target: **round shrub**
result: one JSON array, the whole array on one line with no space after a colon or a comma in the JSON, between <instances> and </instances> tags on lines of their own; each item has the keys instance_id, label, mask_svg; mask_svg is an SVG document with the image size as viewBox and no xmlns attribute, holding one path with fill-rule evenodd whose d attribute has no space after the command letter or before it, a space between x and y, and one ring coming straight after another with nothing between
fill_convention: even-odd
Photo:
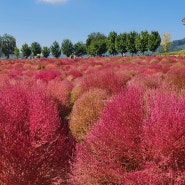
<instances>
[{"instance_id":1,"label":"round shrub","mask_svg":"<svg viewBox=\"0 0 185 185\"><path fill-rule=\"evenodd\" d=\"M73 139L66 124L62 122L58 114L58 109L56 103L43 91L37 86L30 86L30 87L18 84L7 86L1 89L0 94L0 168L0 184L7 185L34 185L48 185L57 183L66 184L67 174L69 171L69 159L72 154L73 144Z\"/></svg>"},{"instance_id":2,"label":"round shrub","mask_svg":"<svg viewBox=\"0 0 185 185\"><path fill-rule=\"evenodd\" d=\"M102 184L122 184L122 183L127 172L131 172L137 170L141 168L140 164L142 164L142 154L141 145L142 131L143 109L143 91L139 89L135 88L131 88L121 92L110 102L107 105L101 116L100 121L94 124L94 125L85 138L84 142L77 144L77 151L72 170L72 176L71 174L70 184L79 184L77 185L85 184L89 185Z\"/></svg>"},{"instance_id":3,"label":"round shrub","mask_svg":"<svg viewBox=\"0 0 185 185\"><path fill-rule=\"evenodd\" d=\"M102 89L99 89L95 88L97 89L92 89L84 93L74 104L70 117L69 126L70 124L70 129L73 135L78 141L82 141L95 122L98 120L103 109L104 108L108 98L109 97L106 91Z\"/></svg>"},{"instance_id":4,"label":"round shrub","mask_svg":"<svg viewBox=\"0 0 185 185\"><path fill-rule=\"evenodd\" d=\"M51 81L46 84L46 90L49 95L54 99L58 106L59 111L61 119L68 119L68 117L71 111L71 104L70 102L71 92L73 88L73 84L69 81L68 80L64 80L62 81Z\"/></svg>"},{"instance_id":5,"label":"round shrub","mask_svg":"<svg viewBox=\"0 0 185 185\"><path fill-rule=\"evenodd\" d=\"M122 183L120 184L125 185L138 185L142 184L147 185L157 185L170 184L169 176L168 178L163 171L154 164L147 164L146 166L145 164L143 171L142 169L137 171L130 172L126 174L124 179Z\"/></svg>"},{"instance_id":6,"label":"round shrub","mask_svg":"<svg viewBox=\"0 0 185 185\"><path fill-rule=\"evenodd\" d=\"M81 83L80 86L80 90L79 95L80 95L92 88L98 88L106 90L110 95L112 95L118 93L124 86L125 88L125 83L126 83L123 77L123 75L121 75L112 71L108 70L109 71L105 70L103 71L99 71L88 75L83 78Z\"/></svg>"},{"instance_id":7,"label":"round shrub","mask_svg":"<svg viewBox=\"0 0 185 185\"><path fill-rule=\"evenodd\" d=\"M181 67L179 68L174 68L170 70L167 74L167 77L166 78L169 82L170 83L176 87L177 89L181 90L185 88L185 67Z\"/></svg>"},{"instance_id":8,"label":"round shrub","mask_svg":"<svg viewBox=\"0 0 185 185\"><path fill-rule=\"evenodd\" d=\"M65 121L68 120L68 117L71 111L72 106L70 100L71 96L71 92L73 88L73 84L70 81L66 80L59 81L55 80L52 80L46 83L41 82L43 81L37 81L36 85L45 92L54 100L57 105L60 118ZM32 81L31 84L33 87L35 84L35 82Z\"/></svg>"},{"instance_id":9,"label":"round shrub","mask_svg":"<svg viewBox=\"0 0 185 185\"><path fill-rule=\"evenodd\" d=\"M138 75L134 77L130 80L128 84L130 85L128 86L136 85L140 86L147 90L148 89L154 89L159 88L161 84L163 79L162 78L161 76L153 75L139 74L141 75Z\"/></svg>"},{"instance_id":10,"label":"round shrub","mask_svg":"<svg viewBox=\"0 0 185 185\"><path fill-rule=\"evenodd\" d=\"M185 98L184 94L179 95L174 91L168 92L161 88L148 90L143 94L143 91L133 87L129 87L129 89L118 94L107 106L103 112L100 119L92 128L85 138L84 142L77 144L76 157L73 164L71 177L69 181L71 185L80 184L108 184L133 185L144 184L148 185L165 184L172 184L185 185L185 136L184 138L185 128L184 122L185 118L185 111L184 107L185 103Z\"/></svg>"},{"instance_id":11,"label":"round shrub","mask_svg":"<svg viewBox=\"0 0 185 185\"><path fill-rule=\"evenodd\" d=\"M69 81L68 80L64 80L62 81L50 81L47 85L47 92L53 97L54 97L60 101L61 103L62 104L68 107L70 106L70 98L71 92L73 88L73 84Z\"/></svg>"},{"instance_id":12,"label":"round shrub","mask_svg":"<svg viewBox=\"0 0 185 185\"><path fill-rule=\"evenodd\" d=\"M78 99L80 90L80 82L77 83L76 82L71 92L70 103L72 105L72 107L77 99Z\"/></svg>"},{"instance_id":13,"label":"round shrub","mask_svg":"<svg viewBox=\"0 0 185 185\"><path fill-rule=\"evenodd\" d=\"M56 70L50 70L52 69L48 70L37 72L39 73L35 75L35 79L37 80L41 80L47 82L56 78L60 76L60 72Z\"/></svg>"},{"instance_id":14,"label":"round shrub","mask_svg":"<svg viewBox=\"0 0 185 185\"><path fill-rule=\"evenodd\" d=\"M148 116L145 120L143 129L144 133L143 138L143 156L146 160L146 163L150 164L154 164L157 168L161 170L161 173L165 174L165 177L169 179L169 184L178 184L182 185L185 184L185 179L183 175L185 174L185 157L184 159L185 153L185 126L184 122L185 118L185 96L178 97L176 93L172 92L164 92L160 90L158 91L149 91L147 97L148 95L148 100L149 104L148 109Z\"/></svg>"}]
</instances>

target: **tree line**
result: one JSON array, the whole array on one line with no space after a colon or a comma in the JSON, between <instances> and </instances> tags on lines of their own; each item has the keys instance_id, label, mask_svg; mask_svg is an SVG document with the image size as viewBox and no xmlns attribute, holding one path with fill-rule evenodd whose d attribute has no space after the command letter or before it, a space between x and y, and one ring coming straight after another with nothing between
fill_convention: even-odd
<instances>
[{"instance_id":1,"label":"tree line","mask_svg":"<svg viewBox=\"0 0 185 185\"><path fill-rule=\"evenodd\" d=\"M145 30L139 33L132 31L128 33L124 32L119 34L112 30L107 36L105 34L98 32L94 32L88 35L85 43L81 41L77 42L74 45L70 39L64 39L60 45L57 41L54 41L50 47L46 46L41 47L41 45L37 42L33 42L30 46L25 42L20 49L16 47L16 40L13 36L6 34L0 37L0 53L3 53L8 59L10 54L14 54L17 59L21 53L25 59L32 55L36 57L40 57L41 53L46 59L50 54L57 59L62 54L66 55L67 57L72 56L78 56L78 57L86 55L95 56L101 56L108 52L110 56L111 55L115 55L120 54L124 55L127 51L132 55L137 54L138 52L144 55L146 51L155 52L158 47L159 47L161 42L161 38L158 31L153 31L149 32Z\"/></svg>"}]
</instances>

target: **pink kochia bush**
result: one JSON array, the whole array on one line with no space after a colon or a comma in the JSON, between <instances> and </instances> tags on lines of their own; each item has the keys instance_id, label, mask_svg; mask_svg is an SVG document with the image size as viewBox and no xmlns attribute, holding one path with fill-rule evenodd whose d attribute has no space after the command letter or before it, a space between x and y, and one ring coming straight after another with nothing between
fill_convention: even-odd
<instances>
[{"instance_id":1,"label":"pink kochia bush","mask_svg":"<svg viewBox=\"0 0 185 185\"><path fill-rule=\"evenodd\" d=\"M92 88L98 88L106 90L110 95L118 93L125 85L128 79L129 78L124 76L117 73L116 73L110 70L106 71L105 69L105 71L101 71L90 74L86 76L84 76L80 85L80 91L79 93L80 95Z\"/></svg>"},{"instance_id":2,"label":"pink kochia bush","mask_svg":"<svg viewBox=\"0 0 185 185\"><path fill-rule=\"evenodd\" d=\"M148 114L148 118L146 118L144 122L143 151L143 157L147 162L149 166L155 166L157 173L150 171L152 170L147 171L149 176L159 176L163 177L163 183L170 184L185 185L185 96L177 97L176 93L171 92L165 93L160 90L156 92L152 91L148 93L148 101L149 105Z\"/></svg>"},{"instance_id":3,"label":"pink kochia bush","mask_svg":"<svg viewBox=\"0 0 185 185\"><path fill-rule=\"evenodd\" d=\"M49 70L41 71L37 74L35 75L35 79L39 79L43 81L47 81L46 82L50 80L54 79L58 77L60 77L60 72L59 72L55 70L50 70L52 69Z\"/></svg>"},{"instance_id":4,"label":"pink kochia bush","mask_svg":"<svg viewBox=\"0 0 185 185\"><path fill-rule=\"evenodd\" d=\"M71 92L73 88L73 84L69 81L68 80L65 80L61 81L49 81L46 85L46 90L49 95L54 99L58 106L59 114L60 112L60 117L65 120L69 118L68 117L71 111L72 107L70 101L71 96Z\"/></svg>"},{"instance_id":5,"label":"pink kochia bush","mask_svg":"<svg viewBox=\"0 0 185 185\"><path fill-rule=\"evenodd\" d=\"M69 81L68 80L65 80L61 81L49 81L46 86L47 87L47 91L51 96L55 98L62 104L68 107L70 106L70 100L71 92L73 88L73 84Z\"/></svg>"},{"instance_id":6,"label":"pink kochia bush","mask_svg":"<svg viewBox=\"0 0 185 185\"><path fill-rule=\"evenodd\" d=\"M29 88L23 85L16 84L14 85L7 86L1 89L0 94L0 184L5 185L48 185L60 183L61 184L66 184L66 180L69 169L69 159L72 153L73 140L70 134L66 123L62 122L58 114L58 109L55 102L45 93L36 86L31 87Z\"/></svg>"},{"instance_id":7,"label":"pink kochia bush","mask_svg":"<svg viewBox=\"0 0 185 185\"><path fill-rule=\"evenodd\" d=\"M168 70L167 76L168 77L166 77L170 84L171 82L171 85L174 85L177 89L182 90L180 89L185 89L185 67L181 67L183 66L176 68L172 68L169 72Z\"/></svg>"},{"instance_id":8,"label":"pink kochia bush","mask_svg":"<svg viewBox=\"0 0 185 185\"><path fill-rule=\"evenodd\" d=\"M69 184L74 185L88 184L86 185L107 184L132 185L138 185L142 184L151 185L185 185L185 126L184 122L185 118L185 96L172 92L167 92L162 89L155 89L144 91L141 89L132 86L120 92L110 103L108 103L99 120L94 125L85 138L83 143L77 144L76 153L72 167L72 173L70 177Z\"/></svg>"},{"instance_id":9,"label":"pink kochia bush","mask_svg":"<svg viewBox=\"0 0 185 185\"><path fill-rule=\"evenodd\" d=\"M141 140L142 132L143 107L142 94L143 94L142 90L134 88L130 88L129 90L124 90L117 95L110 103L108 103L107 107L103 112L100 121L96 123L89 133L85 139L83 143L77 145L77 152L72 171L72 178L70 179L70 183L76 185L76 184L80 185L111 184L121 184L124 179L124 175L127 172L139 169L142 162Z\"/></svg>"}]
</instances>

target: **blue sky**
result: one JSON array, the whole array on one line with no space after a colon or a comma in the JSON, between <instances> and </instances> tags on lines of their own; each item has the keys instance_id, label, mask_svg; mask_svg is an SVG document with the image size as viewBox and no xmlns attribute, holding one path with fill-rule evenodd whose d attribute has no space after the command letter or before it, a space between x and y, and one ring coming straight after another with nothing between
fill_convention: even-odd
<instances>
[{"instance_id":1,"label":"blue sky","mask_svg":"<svg viewBox=\"0 0 185 185\"><path fill-rule=\"evenodd\" d=\"M7 33L15 37L17 41L17 45L19 48L25 43L30 44L35 41L39 42L42 46L50 46L55 40L61 43L63 39L69 38L74 43L78 41L85 41L90 33L95 32L100 32L106 35L112 31L116 31L118 33L134 31L139 32L143 30L151 31L155 30L159 32L161 36L165 32L171 32L171 40L175 40L185 38L185 27L181 21L183 17L185 17L185 0L0 0L0 35Z\"/></svg>"}]
</instances>

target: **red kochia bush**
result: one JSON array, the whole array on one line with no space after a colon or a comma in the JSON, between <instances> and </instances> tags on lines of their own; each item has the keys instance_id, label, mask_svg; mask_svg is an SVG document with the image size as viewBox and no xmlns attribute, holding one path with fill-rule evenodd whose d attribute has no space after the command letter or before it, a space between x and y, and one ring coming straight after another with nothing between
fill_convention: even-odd
<instances>
[{"instance_id":1,"label":"red kochia bush","mask_svg":"<svg viewBox=\"0 0 185 185\"><path fill-rule=\"evenodd\" d=\"M143 156L147 163L151 163L155 165L165 176L168 180L168 184L183 185L185 184L185 96L179 97L173 92L167 93L166 91L165 93L160 90L158 91L152 91L148 93L148 101L149 105L148 112L148 117L145 121L144 127L143 148L143 152L144 150Z\"/></svg>"},{"instance_id":2,"label":"red kochia bush","mask_svg":"<svg viewBox=\"0 0 185 185\"><path fill-rule=\"evenodd\" d=\"M35 75L35 79L39 79L43 81L47 81L46 82L50 80L55 79L55 78L60 76L60 72L56 70L49 70L47 71L41 71L37 74Z\"/></svg>"},{"instance_id":3,"label":"red kochia bush","mask_svg":"<svg viewBox=\"0 0 185 185\"><path fill-rule=\"evenodd\" d=\"M144 169L143 170L135 171L130 172L125 175L125 179L124 180L121 184L122 185L156 185L169 185L169 178L166 177L165 173L163 173L163 171L155 165L153 164L149 164L151 165L146 165Z\"/></svg>"},{"instance_id":4,"label":"red kochia bush","mask_svg":"<svg viewBox=\"0 0 185 185\"><path fill-rule=\"evenodd\" d=\"M71 93L73 86L73 85L70 81L66 80L62 80L64 81L50 81L46 84L46 88L47 92L57 103L59 112L62 119L66 119L69 115L71 111L71 106L70 101Z\"/></svg>"},{"instance_id":5,"label":"red kochia bush","mask_svg":"<svg viewBox=\"0 0 185 185\"><path fill-rule=\"evenodd\" d=\"M182 67L182 66L178 68L173 68L167 73L167 77L166 78L169 82L170 83L176 87L180 90L185 88L185 67Z\"/></svg>"},{"instance_id":6,"label":"red kochia bush","mask_svg":"<svg viewBox=\"0 0 185 185\"><path fill-rule=\"evenodd\" d=\"M61 104L66 106L67 107L71 106L70 105L70 100L71 92L73 88L73 84L69 81L68 80L64 80L62 81L52 81L48 82L46 86L47 90L47 91L50 95L58 100Z\"/></svg>"},{"instance_id":7,"label":"red kochia bush","mask_svg":"<svg viewBox=\"0 0 185 185\"><path fill-rule=\"evenodd\" d=\"M66 184L66 179L69 168L68 161L72 151L73 140L69 133L67 125L61 121L58 115L58 109L53 100L37 87L26 87L17 84L17 85L6 87L0 91L0 184L5 185L49 185L58 183L62 184Z\"/></svg>"},{"instance_id":8,"label":"red kochia bush","mask_svg":"<svg viewBox=\"0 0 185 185\"><path fill-rule=\"evenodd\" d=\"M129 85L136 85L141 86L145 89L154 89L160 87L160 85L162 81L162 77L155 75L151 75L141 74L139 75L138 75L134 77L129 81Z\"/></svg>"},{"instance_id":9,"label":"red kochia bush","mask_svg":"<svg viewBox=\"0 0 185 185\"><path fill-rule=\"evenodd\" d=\"M77 145L77 152L72 171L72 175L70 180L70 184L78 185L113 184L120 184L122 183L127 172L133 171L139 169L142 162L141 143L142 130L143 110L143 102L142 98L143 91L139 89L133 87L119 93L107 106L103 112L99 122L95 124L89 132L85 139L83 143Z\"/></svg>"},{"instance_id":10,"label":"red kochia bush","mask_svg":"<svg viewBox=\"0 0 185 185\"><path fill-rule=\"evenodd\" d=\"M100 71L86 76L82 79L82 83L80 85L80 91L79 93L80 95L92 88L98 88L106 90L110 95L118 93L125 85L127 80L128 80L128 76L125 80L123 76L124 75L120 75L112 71Z\"/></svg>"}]
</instances>

